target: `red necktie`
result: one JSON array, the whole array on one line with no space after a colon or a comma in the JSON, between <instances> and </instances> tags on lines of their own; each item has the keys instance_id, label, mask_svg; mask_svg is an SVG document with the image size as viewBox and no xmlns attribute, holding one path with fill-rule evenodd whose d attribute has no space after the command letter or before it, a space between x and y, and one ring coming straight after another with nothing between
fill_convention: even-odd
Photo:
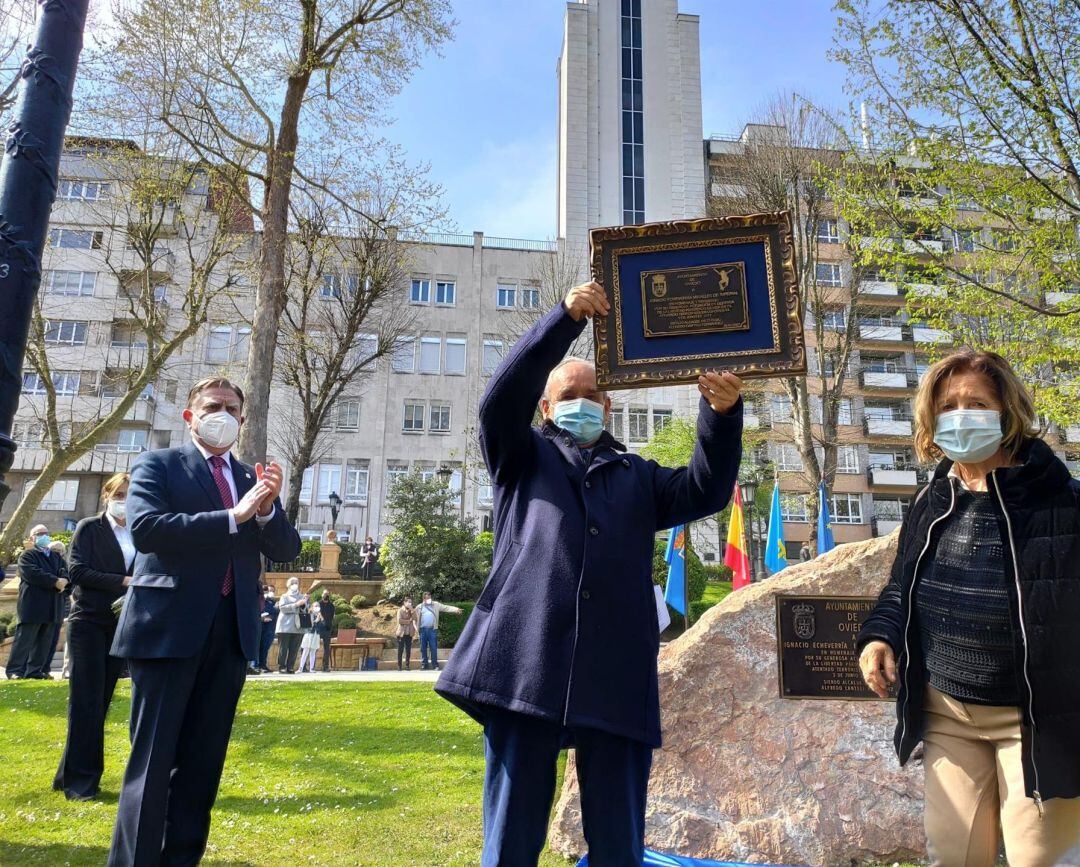
<instances>
[{"instance_id":1,"label":"red necktie","mask_svg":"<svg viewBox=\"0 0 1080 867\"><path fill-rule=\"evenodd\" d=\"M228 481L225 477L223 469L226 463L225 459L218 455L212 455L209 459L212 469L212 474L224 507L229 510L235 505ZM231 560L226 570L221 589L221 596L228 596L233 590L234 582Z\"/></svg>"}]
</instances>

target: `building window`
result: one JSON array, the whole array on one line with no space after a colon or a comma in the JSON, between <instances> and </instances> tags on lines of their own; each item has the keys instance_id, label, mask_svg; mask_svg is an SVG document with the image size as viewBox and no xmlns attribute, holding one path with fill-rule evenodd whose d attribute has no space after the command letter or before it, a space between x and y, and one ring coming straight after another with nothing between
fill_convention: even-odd
<instances>
[{"instance_id":1,"label":"building window","mask_svg":"<svg viewBox=\"0 0 1080 867\"><path fill-rule=\"evenodd\" d=\"M535 310L540 308L540 299L541 297L540 288L536 286L525 285L521 287L521 307L525 309Z\"/></svg>"},{"instance_id":2,"label":"building window","mask_svg":"<svg viewBox=\"0 0 1080 867\"><path fill-rule=\"evenodd\" d=\"M241 326L217 325L210 328L207 342L206 361L214 363L224 363L246 360L251 329L249 326Z\"/></svg>"},{"instance_id":3,"label":"building window","mask_svg":"<svg viewBox=\"0 0 1080 867\"><path fill-rule=\"evenodd\" d=\"M484 376L490 376L496 371L504 356L504 341L492 338L484 338L483 345L482 372Z\"/></svg>"},{"instance_id":4,"label":"building window","mask_svg":"<svg viewBox=\"0 0 1080 867\"><path fill-rule=\"evenodd\" d=\"M45 291L50 294L65 296L83 296L90 297L94 295L96 284L97 273L88 271L51 270L46 273L45 282Z\"/></svg>"},{"instance_id":5,"label":"building window","mask_svg":"<svg viewBox=\"0 0 1080 867\"><path fill-rule=\"evenodd\" d=\"M477 488L477 504L482 507L491 507L493 503L493 487L491 483L489 475L486 471L479 471L476 478Z\"/></svg>"},{"instance_id":6,"label":"building window","mask_svg":"<svg viewBox=\"0 0 1080 867\"><path fill-rule=\"evenodd\" d=\"M497 285L497 308L502 309L514 308L516 305L516 300L517 288L516 284L505 284L501 283Z\"/></svg>"},{"instance_id":7,"label":"building window","mask_svg":"<svg viewBox=\"0 0 1080 867\"><path fill-rule=\"evenodd\" d=\"M671 423L672 417L672 410L665 410L653 409L653 431L654 435L659 433Z\"/></svg>"},{"instance_id":8,"label":"building window","mask_svg":"<svg viewBox=\"0 0 1080 867\"><path fill-rule=\"evenodd\" d=\"M49 245L54 248L85 249L100 249L103 244L103 231L62 228L54 228L49 231Z\"/></svg>"},{"instance_id":9,"label":"building window","mask_svg":"<svg viewBox=\"0 0 1080 867\"><path fill-rule=\"evenodd\" d=\"M625 415L623 407L613 407L610 416L608 424L608 429L612 436L617 440L622 441L624 437L624 419Z\"/></svg>"},{"instance_id":10,"label":"building window","mask_svg":"<svg viewBox=\"0 0 1080 867\"><path fill-rule=\"evenodd\" d=\"M145 334L135 323L119 321L113 323L111 328L110 345L117 348L147 348L147 339Z\"/></svg>"},{"instance_id":11,"label":"building window","mask_svg":"<svg viewBox=\"0 0 1080 867\"><path fill-rule=\"evenodd\" d=\"M339 399L336 408L337 412L336 425L339 430L355 430L359 428L360 412L360 400L349 398L347 399Z\"/></svg>"},{"instance_id":12,"label":"building window","mask_svg":"<svg viewBox=\"0 0 1080 867\"><path fill-rule=\"evenodd\" d=\"M410 432L414 432L423 431L424 427L425 405L421 403L410 402L406 402L404 408L403 431Z\"/></svg>"},{"instance_id":13,"label":"building window","mask_svg":"<svg viewBox=\"0 0 1080 867\"><path fill-rule=\"evenodd\" d=\"M436 468L434 464L428 463L422 463L417 465L415 470L422 481L429 482L435 478Z\"/></svg>"},{"instance_id":14,"label":"building window","mask_svg":"<svg viewBox=\"0 0 1080 867\"><path fill-rule=\"evenodd\" d=\"M420 366L419 368L421 373L440 373L441 338L432 336L426 336L421 338L420 343Z\"/></svg>"},{"instance_id":15,"label":"building window","mask_svg":"<svg viewBox=\"0 0 1080 867\"><path fill-rule=\"evenodd\" d=\"M436 289L435 304L443 306L454 306L456 302L456 283L452 281L436 281Z\"/></svg>"},{"instance_id":16,"label":"building window","mask_svg":"<svg viewBox=\"0 0 1080 867\"><path fill-rule=\"evenodd\" d=\"M77 179L60 179L57 195L58 199L70 201L96 201L107 196L110 186L107 182L95 181L88 181Z\"/></svg>"},{"instance_id":17,"label":"building window","mask_svg":"<svg viewBox=\"0 0 1080 867\"><path fill-rule=\"evenodd\" d=\"M827 309L822 313L821 320L823 329L827 331L842 332L847 328L847 312L846 308L837 308L835 309Z\"/></svg>"},{"instance_id":18,"label":"building window","mask_svg":"<svg viewBox=\"0 0 1080 867\"><path fill-rule=\"evenodd\" d=\"M44 429L42 424L38 423L17 423L13 426L12 437L18 447L25 448L36 448L44 445Z\"/></svg>"},{"instance_id":19,"label":"building window","mask_svg":"<svg viewBox=\"0 0 1080 867\"><path fill-rule=\"evenodd\" d=\"M446 340L445 357L445 370L446 374L463 375L466 371L466 340L464 336L448 336Z\"/></svg>"},{"instance_id":20,"label":"building window","mask_svg":"<svg viewBox=\"0 0 1080 867\"><path fill-rule=\"evenodd\" d=\"M836 244L840 242L839 227L838 221L834 219L822 219L817 221L815 234L816 240L820 243L825 243Z\"/></svg>"},{"instance_id":21,"label":"building window","mask_svg":"<svg viewBox=\"0 0 1080 867\"><path fill-rule=\"evenodd\" d=\"M410 297L410 301L415 304L430 304L430 281L425 279L413 279L411 283Z\"/></svg>"},{"instance_id":22,"label":"building window","mask_svg":"<svg viewBox=\"0 0 1080 867\"><path fill-rule=\"evenodd\" d=\"M317 497L319 503L329 503L329 494L341 492L341 466L337 464L319 464L319 469Z\"/></svg>"},{"instance_id":23,"label":"building window","mask_svg":"<svg viewBox=\"0 0 1080 867\"><path fill-rule=\"evenodd\" d=\"M841 265L834 263L815 263L815 279L818 285L826 287L842 287L842 282Z\"/></svg>"},{"instance_id":24,"label":"building window","mask_svg":"<svg viewBox=\"0 0 1080 867\"><path fill-rule=\"evenodd\" d=\"M794 444L786 443L779 443L774 446L774 453L776 466L779 471L790 472L800 472L804 469L802 458L798 450Z\"/></svg>"},{"instance_id":25,"label":"building window","mask_svg":"<svg viewBox=\"0 0 1080 867\"><path fill-rule=\"evenodd\" d=\"M793 411L791 399L787 394L773 394L770 400L770 419L773 423L790 424L793 422Z\"/></svg>"},{"instance_id":26,"label":"building window","mask_svg":"<svg viewBox=\"0 0 1080 867\"><path fill-rule=\"evenodd\" d=\"M127 453L141 452L146 449L148 440L148 430L139 428L137 429L126 429L122 428L118 431L117 442L117 451Z\"/></svg>"},{"instance_id":27,"label":"building window","mask_svg":"<svg viewBox=\"0 0 1080 867\"><path fill-rule=\"evenodd\" d=\"M379 345L378 336L374 334L359 334L355 340L353 363L363 369L369 371L374 369Z\"/></svg>"},{"instance_id":28,"label":"building window","mask_svg":"<svg viewBox=\"0 0 1080 867\"><path fill-rule=\"evenodd\" d=\"M451 421L451 405L439 403L437 404L432 404L430 408L430 421L429 430L433 432L449 432Z\"/></svg>"},{"instance_id":29,"label":"building window","mask_svg":"<svg viewBox=\"0 0 1080 867\"><path fill-rule=\"evenodd\" d=\"M843 474L857 474L860 472L858 455L858 451L856 447L851 445L842 445L837 447L837 472Z\"/></svg>"},{"instance_id":30,"label":"building window","mask_svg":"<svg viewBox=\"0 0 1080 867\"><path fill-rule=\"evenodd\" d=\"M845 398L840 400L838 408L838 416L837 421L838 425L853 425L853 415L852 400Z\"/></svg>"},{"instance_id":31,"label":"building window","mask_svg":"<svg viewBox=\"0 0 1080 867\"><path fill-rule=\"evenodd\" d=\"M623 0L621 21L622 171L622 187L623 221L626 225L645 222L644 172L643 93L641 0Z\"/></svg>"},{"instance_id":32,"label":"building window","mask_svg":"<svg viewBox=\"0 0 1080 867\"><path fill-rule=\"evenodd\" d=\"M971 228L973 229L955 229L953 232L953 246L957 252L975 253L979 234L979 229Z\"/></svg>"},{"instance_id":33,"label":"building window","mask_svg":"<svg viewBox=\"0 0 1080 867\"><path fill-rule=\"evenodd\" d=\"M88 322L59 320L45 322L44 342L50 344L77 345L85 345Z\"/></svg>"},{"instance_id":34,"label":"building window","mask_svg":"<svg viewBox=\"0 0 1080 867\"><path fill-rule=\"evenodd\" d=\"M398 482L403 478L408 475L408 468L407 464L395 462L391 463L387 463L385 482L385 494L389 496Z\"/></svg>"},{"instance_id":35,"label":"building window","mask_svg":"<svg viewBox=\"0 0 1080 867\"><path fill-rule=\"evenodd\" d=\"M633 443L647 442L648 438L648 410L644 409L631 409L628 411L629 417L629 440Z\"/></svg>"},{"instance_id":36,"label":"building window","mask_svg":"<svg viewBox=\"0 0 1080 867\"><path fill-rule=\"evenodd\" d=\"M366 500L368 496L369 470L367 461L349 461L347 466L344 499L349 500Z\"/></svg>"},{"instance_id":37,"label":"building window","mask_svg":"<svg viewBox=\"0 0 1080 867\"><path fill-rule=\"evenodd\" d=\"M415 368L415 337L400 337L395 340L391 363L393 372L412 373Z\"/></svg>"},{"instance_id":38,"label":"building window","mask_svg":"<svg viewBox=\"0 0 1080 867\"><path fill-rule=\"evenodd\" d=\"M782 521L796 523L804 523L808 521L808 516L807 499L805 495L793 494L782 494L780 496L781 517Z\"/></svg>"},{"instance_id":39,"label":"building window","mask_svg":"<svg viewBox=\"0 0 1080 867\"><path fill-rule=\"evenodd\" d=\"M55 371L50 374L56 395L77 395L79 391L81 376L79 371ZM43 378L37 373L23 373L23 379L22 394L41 395L47 394Z\"/></svg>"},{"instance_id":40,"label":"building window","mask_svg":"<svg viewBox=\"0 0 1080 867\"><path fill-rule=\"evenodd\" d=\"M832 499L831 516L832 524L863 524L862 511L862 500L860 495L854 494L834 494Z\"/></svg>"},{"instance_id":41,"label":"building window","mask_svg":"<svg viewBox=\"0 0 1080 867\"><path fill-rule=\"evenodd\" d=\"M319 290L319 296L324 299L341 298L341 279L340 275L334 274L323 274Z\"/></svg>"},{"instance_id":42,"label":"building window","mask_svg":"<svg viewBox=\"0 0 1080 867\"><path fill-rule=\"evenodd\" d=\"M42 500L38 508L42 510L71 511L75 509L77 501L79 486L79 479L61 479L56 481ZM24 487L24 497L34 483L34 479L28 480Z\"/></svg>"},{"instance_id":43,"label":"building window","mask_svg":"<svg viewBox=\"0 0 1080 867\"><path fill-rule=\"evenodd\" d=\"M309 504L311 500L313 483L314 467L308 467L303 471L299 498L301 503Z\"/></svg>"}]
</instances>

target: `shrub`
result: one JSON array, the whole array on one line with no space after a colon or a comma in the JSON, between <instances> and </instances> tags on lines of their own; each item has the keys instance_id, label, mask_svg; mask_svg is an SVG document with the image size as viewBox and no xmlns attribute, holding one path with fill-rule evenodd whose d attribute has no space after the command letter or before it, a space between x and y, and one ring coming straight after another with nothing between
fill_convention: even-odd
<instances>
[{"instance_id":1,"label":"shrub","mask_svg":"<svg viewBox=\"0 0 1080 867\"><path fill-rule=\"evenodd\" d=\"M355 594L350 601L350 605L355 609L366 607L364 606L367 601L367 597L361 594Z\"/></svg>"},{"instance_id":2,"label":"shrub","mask_svg":"<svg viewBox=\"0 0 1080 867\"><path fill-rule=\"evenodd\" d=\"M493 561L494 534L489 531L485 531L478 534L473 543L474 550L480 555L483 568L486 571L490 571Z\"/></svg>"},{"instance_id":3,"label":"shrub","mask_svg":"<svg viewBox=\"0 0 1080 867\"><path fill-rule=\"evenodd\" d=\"M0 614L0 635L6 634L7 626L14 620L15 616L13 612L4 612Z\"/></svg>"},{"instance_id":4,"label":"shrub","mask_svg":"<svg viewBox=\"0 0 1080 867\"><path fill-rule=\"evenodd\" d=\"M690 624L696 623L705 612L719 603L715 602L695 601L690 603Z\"/></svg>"},{"instance_id":5,"label":"shrub","mask_svg":"<svg viewBox=\"0 0 1080 867\"><path fill-rule=\"evenodd\" d=\"M10 622L6 626L5 635L9 637L14 635L16 628L18 624L18 620L17 616L12 618Z\"/></svg>"},{"instance_id":6,"label":"shrub","mask_svg":"<svg viewBox=\"0 0 1080 867\"><path fill-rule=\"evenodd\" d=\"M453 605L462 609L462 614L441 614L439 621L439 642L440 646L449 648L454 647L465 625L475 606L475 602L454 602Z\"/></svg>"},{"instance_id":7,"label":"shrub","mask_svg":"<svg viewBox=\"0 0 1080 867\"><path fill-rule=\"evenodd\" d=\"M333 622L334 630L344 628L350 629L358 627L357 620L350 610L344 610L340 611L336 611Z\"/></svg>"},{"instance_id":8,"label":"shrub","mask_svg":"<svg viewBox=\"0 0 1080 867\"><path fill-rule=\"evenodd\" d=\"M703 564L709 582L731 582L733 579L733 571L729 566L722 564Z\"/></svg>"}]
</instances>

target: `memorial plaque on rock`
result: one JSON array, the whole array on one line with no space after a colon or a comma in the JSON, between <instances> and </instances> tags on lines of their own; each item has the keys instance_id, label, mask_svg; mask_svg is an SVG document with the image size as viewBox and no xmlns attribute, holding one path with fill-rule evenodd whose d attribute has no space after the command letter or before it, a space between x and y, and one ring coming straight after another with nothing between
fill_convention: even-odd
<instances>
[{"instance_id":1,"label":"memorial plaque on rock","mask_svg":"<svg viewBox=\"0 0 1080 867\"><path fill-rule=\"evenodd\" d=\"M791 699L881 700L865 685L859 668L856 641L862 622L873 609L877 597L847 596L810 596L776 595L777 646L780 697Z\"/></svg>"}]
</instances>

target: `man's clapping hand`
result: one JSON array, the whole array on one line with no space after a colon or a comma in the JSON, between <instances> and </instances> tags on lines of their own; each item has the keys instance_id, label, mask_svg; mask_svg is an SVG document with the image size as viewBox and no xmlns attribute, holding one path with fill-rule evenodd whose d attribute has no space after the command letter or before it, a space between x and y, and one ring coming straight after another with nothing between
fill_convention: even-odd
<instances>
[{"instance_id":1,"label":"man's clapping hand","mask_svg":"<svg viewBox=\"0 0 1080 867\"><path fill-rule=\"evenodd\" d=\"M255 464L256 476L259 481L267 485L268 492L260 504L258 510L258 514L264 517L272 513L274 506L274 502L280 492L283 482L283 469L276 461L272 461L265 465L259 463Z\"/></svg>"},{"instance_id":2,"label":"man's clapping hand","mask_svg":"<svg viewBox=\"0 0 1080 867\"><path fill-rule=\"evenodd\" d=\"M244 523L252 518L268 495L271 489L266 481L259 480L244 496L237 505L233 507L232 512L237 525ZM270 502L272 507L273 498L271 497Z\"/></svg>"}]
</instances>

